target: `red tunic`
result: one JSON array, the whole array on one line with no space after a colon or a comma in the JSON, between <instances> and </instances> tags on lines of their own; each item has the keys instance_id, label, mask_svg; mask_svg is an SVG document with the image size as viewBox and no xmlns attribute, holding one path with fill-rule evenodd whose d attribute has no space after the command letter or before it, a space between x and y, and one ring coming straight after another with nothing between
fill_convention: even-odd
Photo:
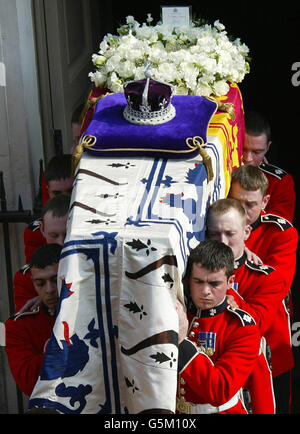
<instances>
[{"instance_id":1,"label":"red tunic","mask_svg":"<svg viewBox=\"0 0 300 434\"><path fill-rule=\"evenodd\" d=\"M242 388L255 365L258 358L261 336L258 328L253 319L247 312L240 310L233 311L227 304L226 300L221 304L213 309L198 311L196 315L188 314L190 325L189 336L179 346L179 358L178 362L179 376L179 385L177 395L177 402L185 402L197 404L209 404L218 407L228 402ZM218 413L246 414L240 398L233 407ZM178 411L181 406L177 406Z\"/></svg>"},{"instance_id":2,"label":"red tunic","mask_svg":"<svg viewBox=\"0 0 300 434\"><path fill-rule=\"evenodd\" d=\"M43 308L34 312L27 312L19 316L15 315L12 319L8 319L5 324L6 336L6 342L5 351L6 351L11 372L18 386L23 393L30 396L38 378L44 357L44 349L46 341L49 339L54 325L55 317L46 314Z\"/></svg>"},{"instance_id":3,"label":"red tunic","mask_svg":"<svg viewBox=\"0 0 300 434\"><path fill-rule=\"evenodd\" d=\"M30 261L31 256L36 249L46 244L46 240L42 234L40 230L40 226L39 225L40 219L38 219L29 224L27 228L25 228L24 233L24 239L25 253L26 263L29 263Z\"/></svg>"},{"instance_id":4,"label":"red tunic","mask_svg":"<svg viewBox=\"0 0 300 434\"><path fill-rule=\"evenodd\" d=\"M280 272L284 278L286 286L284 298L288 293L293 281L296 265L296 253L298 241L298 233L291 223L285 219L276 215L261 212L259 219L252 225L252 230L250 236L246 242L246 246L260 257L263 263L270 265Z\"/></svg>"},{"instance_id":5,"label":"red tunic","mask_svg":"<svg viewBox=\"0 0 300 434\"><path fill-rule=\"evenodd\" d=\"M282 301L285 296L285 285L280 273L273 268L265 265L255 265L248 262L245 255L236 262L235 277L235 290L229 289L228 294L233 295L240 308L246 310L252 315L271 349L271 355L272 373L273 377L289 370L293 367L294 363L290 340L290 330L286 315L282 318Z\"/></svg>"},{"instance_id":6,"label":"red tunic","mask_svg":"<svg viewBox=\"0 0 300 434\"><path fill-rule=\"evenodd\" d=\"M272 213L283 217L292 223L294 218L295 206L295 192L294 181L291 175L286 172L282 169L270 164L262 163L258 166L263 172L269 181L269 185L268 189L267 194L270 194L270 199L267 205L266 210L267 213Z\"/></svg>"},{"instance_id":7,"label":"red tunic","mask_svg":"<svg viewBox=\"0 0 300 434\"><path fill-rule=\"evenodd\" d=\"M292 359L291 337L290 324L290 316L293 316L293 309L291 289L296 267L296 255L298 240L298 233L291 223L285 219L275 215L262 212L259 219L252 226L252 231L249 238L246 242L246 246L260 257L264 263L270 265L280 272L284 279L284 283L282 295L282 302L277 313L277 321L273 323L272 331L272 335L277 337L277 344L273 338L273 360L272 364L273 370L273 377L287 371L289 366L293 366ZM286 363L283 362L286 356Z\"/></svg>"},{"instance_id":8,"label":"red tunic","mask_svg":"<svg viewBox=\"0 0 300 434\"><path fill-rule=\"evenodd\" d=\"M272 373L264 350L263 349L254 368L245 385L245 388L249 390L250 394L251 402L251 409L253 414L275 414L276 407L274 394L273 385ZM262 348L265 343L265 339L262 339Z\"/></svg>"},{"instance_id":9,"label":"red tunic","mask_svg":"<svg viewBox=\"0 0 300 434\"><path fill-rule=\"evenodd\" d=\"M14 296L15 312L18 312L25 304L29 300L35 297L38 295L34 287L31 276L29 265L25 265L15 274L13 284L14 292Z\"/></svg>"},{"instance_id":10,"label":"red tunic","mask_svg":"<svg viewBox=\"0 0 300 434\"><path fill-rule=\"evenodd\" d=\"M45 181L45 176L43 171L42 176L42 206L48 201L50 197L49 198L49 193L47 185Z\"/></svg>"}]
</instances>

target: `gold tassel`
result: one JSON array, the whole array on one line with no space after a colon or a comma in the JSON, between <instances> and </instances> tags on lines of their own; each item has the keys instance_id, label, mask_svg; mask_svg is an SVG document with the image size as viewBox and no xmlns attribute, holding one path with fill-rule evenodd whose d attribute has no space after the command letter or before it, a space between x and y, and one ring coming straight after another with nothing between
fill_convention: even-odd
<instances>
[{"instance_id":1,"label":"gold tassel","mask_svg":"<svg viewBox=\"0 0 300 434\"><path fill-rule=\"evenodd\" d=\"M83 145L81 141L76 147L72 155L72 175L75 176L75 172L83 151Z\"/></svg>"},{"instance_id":2,"label":"gold tassel","mask_svg":"<svg viewBox=\"0 0 300 434\"><path fill-rule=\"evenodd\" d=\"M214 176L211 158L203 147L200 147L200 154L203 160L203 162L206 168L208 176L208 181L209 181L213 180Z\"/></svg>"},{"instance_id":3,"label":"gold tassel","mask_svg":"<svg viewBox=\"0 0 300 434\"><path fill-rule=\"evenodd\" d=\"M235 122L236 118L236 115L234 105L233 103L224 103L218 102L218 109L221 111L223 111L229 114L232 121Z\"/></svg>"},{"instance_id":4,"label":"gold tassel","mask_svg":"<svg viewBox=\"0 0 300 434\"><path fill-rule=\"evenodd\" d=\"M80 115L79 122L82 125L87 113L98 101L107 96L112 94L112 92L106 92L106 93L96 98L88 98L82 111Z\"/></svg>"},{"instance_id":5,"label":"gold tassel","mask_svg":"<svg viewBox=\"0 0 300 434\"><path fill-rule=\"evenodd\" d=\"M214 97L210 96L205 98L216 103L218 107L217 109L220 111L225 112L229 114L232 121L235 122L236 118L236 115L234 105L233 103L224 103L222 102L218 99Z\"/></svg>"},{"instance_id":6,"label":"gold tassel","mask_svg":"<svg viewBox=\"0 0 300 434\"><path fill-rule=\"evenodd\" d=\"M214 177L214 175L211 158L207 152L204 148L205 145L202 138L199 136L194 136L196 137L191 137L186 139L186 143L188 147L196 149L197 147L198 149L203 161L203 163L206 169L208 178L208 181L211 181ZM192 147L188 141L192 140L193 145Z\"/></svg>"},{"instance_id":7,"label":"gold tassel","mask_svg":"<svg viewBox=\"0 0 300 434\"><path fill-rule=\"evenodd\" d=\"M87 135L83 136L80 142L76 147L72 155L72 173L74 177L75 175L76 168L79 162L84 149L85 148L92 149L93 145L97 142L97 138L94 136L90 135Z\"/></svg>"}]
</instances>

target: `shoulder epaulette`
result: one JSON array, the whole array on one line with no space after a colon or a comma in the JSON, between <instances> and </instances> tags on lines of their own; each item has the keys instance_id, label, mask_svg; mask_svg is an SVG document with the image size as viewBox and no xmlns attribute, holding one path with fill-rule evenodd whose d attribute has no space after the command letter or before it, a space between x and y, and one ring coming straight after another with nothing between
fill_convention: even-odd
<instances>
[{"instance_id":1,"label":"shoulder epaulette","mask_svg":"<svg viewBox=\"0 0 300 434\"><path fill-rule=\"evenodd\" d=\"M247 312L241 309L234 309L230 306L228 304L227 308L230 312L236 315L240 320L243 326L251 325L255 325L256 323L252 316Z\"/></svg>"},{"instance_id":2,"label":"shoulder epaulette","mask_svg":"<svg viewBox=\"0 0 300 434\"><path fill-rule=\"evenodd\" d=\"M18 312L13 315L8 319L10 319L14 321L19 320L17 319L23 318L28 316L37 315L35 314L39 313L39 308L38 306L35 310L31 311L27 311L20 313Z\"/></svg>"},{"instance_id":3,"label":"shoulder epaulette","mask_svg":"<svg viewBox=\"0 0 300 434\"><path fill-rule=\"evenodd\" d=\"M274 223L278 225L281 229L283 231L290 228L290 227L294 227L293 226L289 221L282 217L272 214L266 214L261 216L261 222L264 223Z\"/></svg>"},{"instance_id":4,"label":"shoulder epaulette","mask_svg":"<svg viewBox=\"0 0 300 434\"><path fill-rule=\"evenodd\" d=\"M259 167L262 171L271 175L281 180L286 174L287 176L287 172L280 168L271 164L261 163L259 166Z\"/></svg>"},{"instance_id":5,"label":"shoulder epaulette","mask_svg":"<svg viewBox=\"0 0 300 434\"><path fill-rule=\"evenodd\" d=\"M30 270L30 266L29 264L25 264L20 270L19 268L19 273L23 274L24 275Z\"/></svg>"},{"instance_id":6,"label":"shoulder epaulette","mask_svg":"<svg viewBox=\"0 0 300 434\"><path fill-rule=\"evenodd\" d=\"M38 219L37 219L32 222L28 225L28 229L29 229L33 232L34 232L39 229L40 225L41 218L40 218Z\"/></svg>"},{"instance_id":7,"label":"shoulder epaulette","mask_svg":"<svg viewBox=\"0 0 300 434\"><path fill-rule=\"evenodd\" d=\"M264 264L257 264L257 265L246 260L245 264L252 270L263 273L267 275L276 270L272 267Z\"/></svg>"}]
</instances>

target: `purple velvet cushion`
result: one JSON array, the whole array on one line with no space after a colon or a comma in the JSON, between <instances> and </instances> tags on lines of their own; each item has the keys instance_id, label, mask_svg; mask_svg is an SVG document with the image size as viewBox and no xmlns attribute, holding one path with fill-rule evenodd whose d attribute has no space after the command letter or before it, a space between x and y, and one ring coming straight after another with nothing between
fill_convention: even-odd
<instances>
[{"instance_id":1,"label":"purple velvet cushion","mask_svg":"<svg viewBox=\"0 0 300 434\"><path fill-rule=\"evenodd\" d=\"M202 97L193 95L173 96L172 103L176 110L176 116L171 121L158 125L135 125L125 120L122 114L127 103L123 93L118 93L107 96L98 102L92 119L83 136L94 136L93 146L85 149L85 151L102 157L123 156L147 156L165 158L191 158L199 153L198 149L192 149L185 144L188 137L200 136L205 144L207 140L207 131L209 123L217 108L217 104Z\"/></svg>"}]
</instances>

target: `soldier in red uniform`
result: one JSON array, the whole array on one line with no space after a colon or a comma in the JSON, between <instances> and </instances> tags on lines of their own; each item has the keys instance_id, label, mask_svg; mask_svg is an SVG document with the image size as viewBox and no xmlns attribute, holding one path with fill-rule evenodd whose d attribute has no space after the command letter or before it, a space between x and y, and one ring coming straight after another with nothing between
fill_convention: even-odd
<instances>
[{"instance_id":1,"label":"soldier in red uniform","mask_svg":"<svg viewBox=\"0 0 300 434\"><path fill-rule=\"evenodd\" d=\"M41 299L41 306L34 311L17 314L5 322L6 340L6 345L5 347L11 372L18 386L23 393L30 396L38 378L44 357L46 346L51 334L54 325L56 308L58 304L57 276L58 264L61 252L61 246L54 244L48 244L38 249L33 255L30 264L30 271L35 290Z\"/></svg>"},{"instance_id":2,"label":"soldier in red uniform","mask_svg":"<svg viewBox=\"0 0 300 434\"><path fill-rule=\"evenodd\" d=\"M295 209L295 192L294 181L291 175L282 169L266 162L265 156L269 149L271 144L271 128L266 118L258 112L251 111L245 113L245 139L243 151L243 163L246 165L250 164L258 167L264 173L268 180L269 184L267 193L270 197L265 209L266 212L283 217L292 223L293 221Z\"/></svg>"},{"instance_id":3,"label":"soldier in red uniform","mask_svg":"<svg viewBox=\"0 0 300 434\"><path fill-rule=\"evenodd\" d=\"M54 156L49 162L45 170L45 181L48 190L49 198L56 196L59 194L63 193L71 195L74 179L72 172L72 154L61 154L63 155Z\"/></svg>"},{"instance_id":4,"label":"soldier in red uniform","mask_svg":"<svg viewBox=\"0 0 300 434\"><path fill-rule=\"evenodd\" d=\"M72 174L72 154L63 154L52 158L49 162L43 175L42 182L42 205L44 206L49 199L61 194L66 194L71 196L74 177ZM41 222L41 218L38 219L29 224L24 233L24 241L26 262L28 263L34 250L46 243L44 235L40 230Z\"/></svg>"},{"instance_id":5,"label":"soldier in red uniform","mask_svg":"<svg viewBox=\"0 0 300 434\"><path fill-rule=\"evenodd\" d=\"M52 198L43 206L42 210L40 224L41 234L43 235L44 245L46 244L55 243L63 246L66 233L66 225L70 202L70 195L62 194ZM14 297L15 311L17 312L24 307L25 303L37 296L31 277L30 268L28 264L26 264L15 274L13 283L14 291Z\"/></svg>"},{"instance_id":6,"label":"soldier in red uniform","mask_svg":"<svg viewBox=\"0 0 300 434\"><path fill-rule=\"evenodd\" d=\"M264 263L273 267L280 272L284 279L281 304L277 316L282 318L273 324L273 336L277 335L277 339L273 341L272 356L272 361L275 394L278 398L278 412L288 412L288 408L284 404L290 401L290 375L292 355L289 311L292 311L291 288L296 266L296 254L298 239L297 231L290 222L280 216L269 214L263 211L268 200L267 188L268 182L263 173L256 166L240 166L232 175L231 185L229 196L238 200L245 209L247 217L247 222L252 228L251 234L246 242L246 246L260 257Z\"/></svg>"},{"instance_id":7,"label":"soldier in red uniform","mask_svg":"<svg viewBox=\"0 0 300 434\"><path fill-rule=\"evenodd\" d=\"M282 315L282 301L284 300L286 293L285 281L281 273L268 265L264 265L256 266L248 261L242 256L243 250L241 254L235 253L235 258L238 259L235 274L236 278L235 283L239 293L243 299L237 301L239 306L245 309L248 304L248 309L261 327L262 335L266 338L267 342L271 349L272 373L273 377L277 377L280 365L283 370L289 370L294 364L290 339L290 329L286 314ZM251 235L250 228L246 223L246 214L243 208L236 200L228 199L224 199L215 202L209 210L207 225L208 232L208 236L216 239L220 239L228 245L237 243L234 237L240 224L246 228L243 245ZM279 399L276 392L276 406Z\"/></svg>"},{"instance_id":8,"label":"soldier in red uniform","mask_svg":"<svg viewBox=\"0 0 300 434\"><path fill-rule=\"evenodd\" d=\"M284 294L284 282L280 273L273 268L263 264L257 265L247 260L245 253L245 243L251 232L251 227L247 224L245 211L238 201L231 199L222 199L213 203L208 211L207 222L207 237L221 241L232 248L236 262L234 273L235 277L234 290L229 290L227 294L234 297L239 307L246 310L253 316L260 328L262 336L266 338L268 344L272 350L280 339L274 329L274 324L278 324L287 331L289 327L284 320L283 324L278 314ZM263 369L263 361L261 361L262 375L265 381L256 381L259 370L254 373L248 384L251 394L254 413L271 413L274 406L273 387L271 382L268 393L266 388L259 393L260 388L268 382L269 370ZM276 356L270 360L276 364ZM293 359L288 361L293 364Z\"/></svg>"},{"instance_id":9,"label":"soldier in red uniform","mask_svg":"<svg viewBox=\"0 0 300 434\"><path fill-rule=\"evenodd\" d=\"M290 222L281 216L267 213L265 211L269 196L267 192L268 188L268 181L262 172L253 166L242 166L235 170L232 176L230 191L228 196L237 199L245 209L247 217L247 223L251 225L252 231L246 243L247 247L259 256L263 262L274 267L280 271L286 282L287 294L292 284L294 276L296 264L296 252L298 240L298 235L297 231Z\"/></svg>"},{"instance_id":10,"label":"soldier in red uniform","mask_svg":"<svg viewBox=\"0 0 300 434\"><path fill-rule=\"evenodd\" d=\"M192 250L188 261L185 284L188 301L188 314L189 329L187 333L186 314L178 303L179 327L179 348L178 365L179 375L177 399L177 409L178 413L203 414L219 413L238 414L246 414L241 397L241 390L254 367L258 357L261 337L259 330L251 316L246 311L239 309L233 309L227 304L226 293L233 281L234 259L231 249L223 243L209 240L201 243Z\"/></svg>"},{"instance_id":11,"label":"soldier in red uniform","mask_svg":"<svg viewBox=\"0 0 300 434\"><path fill-rule=\"evenodd\" d=\"M26 264L19 270L15 273L13 281L14 301L16 315L19 312L27 309L27 302L30 300L39 302L39 298L32 281L31 275L30 268L29 264Z\"/></svg>"},{"instance_id":12,"label":"soldier in red uniform","mask_svg":"<svg viewBox=\"0 0 300 434\"><path fill-rule=\"evenodd\" d=\"M46 241L40 229L41 219L40 217L32 222L25 228L24 233L24 237L25 257L26 263L29 263L30 261L31 256L36 249L46 244Z\"/></svg>"}]
</instances>

